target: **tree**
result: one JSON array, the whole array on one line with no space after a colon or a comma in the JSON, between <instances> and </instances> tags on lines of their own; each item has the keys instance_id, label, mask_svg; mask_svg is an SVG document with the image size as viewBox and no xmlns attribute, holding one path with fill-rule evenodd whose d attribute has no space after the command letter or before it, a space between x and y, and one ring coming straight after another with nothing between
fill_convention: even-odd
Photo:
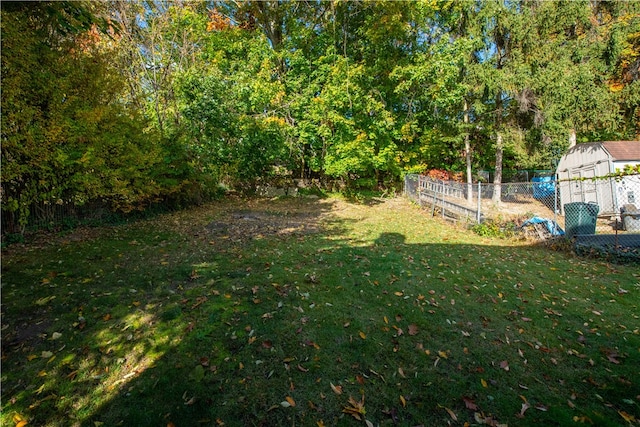
<instances>
[{"instance_id":1,"label":"tree","mask_svg":"<svg viewBox=\"0 0 640 427\"><path fill-rule=\"evenodd\" d=\"M2 30L3 38L2 61L3 94L2 101L2 169L3 209L16 214L18 223L24 227L34 206L45 204L68 203L82 204L94 200L103 200L115 209L128 210L143 206L162 192L160 186L148 176L159 160L152 136L143 131L143 121L119 102L124 83L116 71L107 44L100 42L108 29L91 3L50 2L46 3L2 4Z\"/></svg>"}]
</instances>

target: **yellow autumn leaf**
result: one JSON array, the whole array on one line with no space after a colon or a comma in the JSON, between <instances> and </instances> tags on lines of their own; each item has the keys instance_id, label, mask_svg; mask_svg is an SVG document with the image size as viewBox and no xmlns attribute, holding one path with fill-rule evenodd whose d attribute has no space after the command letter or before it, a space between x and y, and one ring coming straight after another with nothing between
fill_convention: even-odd
<instances>
[{"instance_id":1,"label":"yellow autumn leaf","mask_svg":"<svg viewBox=\"0 0 640 427\"><path fill-rule=\"evenodd\" d=\"M400 396L400 401L403 407L406 407L406 400L401 394Z\"/></svg>"},{"instance_id":2,"label":"yellow autumn leaf","mask_svg":"<svg viewBox=\"0 0 640 427\"><path fill-rule=\"evenodd\" d=\"M446 359L448 358L448 356L446 352L442 351L438 351L438 354L441 358Z\"/></svg>"},{"instance_id":3,"label":"yellow autumn leaf","mask_svg":"<svg viewBox=\"0 0 640 427\"><path fill-rule=\"evenodd\" d=\"M289 406L294 407L296 406L296 402L295 401L292 397L288 396L285 397L286 401L291 405Z\"/></svg>"},{"instance_id":4,"label":"yellow autumn leaf","mask_svg":"<svg viewBox=\"0 0 640 427\"><path fill-rule=\"evenodd\" d=\"M359 335L362 339L366 339L366 334L364 332L360 331L359 334Z\"/></svg>"},{"instance_id":5,"label":"yellow autumn leaf","mask_svg":"<svg viewBox=\"0 0 640 427\"><path fill-rule=\"evenodd\" d=\"M487 382L483 379L481 379L481 385L485 388L489 387L488 386Z\"/></svg>"},{"instance_id":6,"label":"yellow autumn leaf","mask_svg":"<svg viewBox=\"0 0 640 427\"><path fill-rule=\"evenodd\" d=\"M626 421L630 423L635 421L636 420L634 415L626 413L625 411L619 410L618 412L621 417Z\"/></svg>"},{"instance_id":7,"label":"yellow autumn leaf","mask_svg":"<svg viewBox=\"0 0 640 427\"><path fill-rule=\"evenodd\" d=\"M341 412L348 414L352 416L357 420L361 421L363 416L367 414L364 405L364 394L360 401L356 401L353 397L349 396L349 406L345 406Z\"/></svg>"},{"instance_id":8,"label":"yellow autumn leaf","mask_svg":"<svg viewBox=\"0 0 640 427\"><path fill-rule=\"evenodd\" d=\"M383 321L384 319L385 324L388 324L388 320L387 316L384 316Z\"/></svg>"},{"instance_id":9,"label":"yellow autumn leaf","mask_svg":"<svg viewBox=\"0 0 640 427\"><path fill-rule=\"evenodd\" d=\"M614 83L611 83L609 87L610 87L611 92L617 92L621 91L624 87L625 86L621 83L617 82L612 82Z\"/></svg>"}]
</instances>

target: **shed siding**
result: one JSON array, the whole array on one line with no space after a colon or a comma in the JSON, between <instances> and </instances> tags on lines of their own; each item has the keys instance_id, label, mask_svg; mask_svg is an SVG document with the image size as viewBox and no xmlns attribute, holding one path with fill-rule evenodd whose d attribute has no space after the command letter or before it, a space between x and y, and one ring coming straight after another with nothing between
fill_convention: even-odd
<instances>
[{"instance_id":1,"label":"shed siding","mask_svg":"<svg viewBox=\"0 0 640 427\"><path fill-rule=\"evenodd\" d=\"M588 178L601 177L614 172L618 169L623 170L625 165L633 165L640 164L640 159L634 160L626 159L622 161L618 161L610 155L606 148L606 144L625 154L634 153L640 144L636 141L629 142L615 142L578 144L570 149L561 159L556 170L560 195L560 206L564 215L564 204L575 202L596 202L600 207L600 213L605 215L618 213L619 207L633 200L640 204L640 196L628 190L632 181L616 184L613 180L592 180Z\"/></svg>"}]
</instances>

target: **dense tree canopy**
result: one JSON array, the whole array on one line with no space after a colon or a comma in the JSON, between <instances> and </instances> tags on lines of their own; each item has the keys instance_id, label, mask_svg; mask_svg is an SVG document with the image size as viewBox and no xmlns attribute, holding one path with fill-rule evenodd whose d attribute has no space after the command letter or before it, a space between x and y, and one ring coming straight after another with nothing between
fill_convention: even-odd
<instances>
[{"instance_id":1,"label":"dense tree canopy","mask_svg":"<svg viewBox=\"0 0 640 427\"><path fill-rule=\"evenodd\" d=\"M550 168L572 139L578 142L606 139L636 139L640 133L640 2L597 1L551 2L537 0L439 1L269 1L133 2L2 2L2 210L16 212L25 222L34 204L69 202L80 204L100 200L119 210L140 209L157 200L192 202L211 195L219 185L244 186L281 176L343 180L347 185L370 187L394 185L405 173L437 168L458 171L495 168L498 183L502 168Z\"/></svg>"}]
</instances>

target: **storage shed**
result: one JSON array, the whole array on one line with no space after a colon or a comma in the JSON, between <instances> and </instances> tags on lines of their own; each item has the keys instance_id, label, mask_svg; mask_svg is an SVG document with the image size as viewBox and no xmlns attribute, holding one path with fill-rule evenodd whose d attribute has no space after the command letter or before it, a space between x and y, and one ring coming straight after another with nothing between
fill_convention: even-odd
<instances>
[{"instance_id":1,"label":"storage shed","mask_svg":"<svg viewBox=\"0 0 640 427\"><path fill-rule=\"evenodd\" d=\"M640 205L640 179L638 175L625 177L619 180L612 179L594 180L589 178L603 177L613 173L618 169L623 170L626 165L640 165L640 141L607 141L605 142L581 143L570 148L560 160L556 172L559 190L560 201L559 205L562 210L565 204L575 202L596 202L599 207L600 215L615 215L620 213L620 208L627 204Z\"/></svg>"}]
</instances>

